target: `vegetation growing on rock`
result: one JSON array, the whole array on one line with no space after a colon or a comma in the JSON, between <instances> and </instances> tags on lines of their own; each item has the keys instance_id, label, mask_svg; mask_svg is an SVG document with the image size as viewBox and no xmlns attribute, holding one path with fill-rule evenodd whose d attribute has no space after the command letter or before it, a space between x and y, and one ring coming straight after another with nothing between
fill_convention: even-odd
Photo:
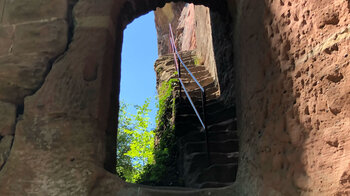
<instances>
[{"instance_id":1,"label":"vegetation growing on rock","mask_svg":"<svg viewBox=\"0 0 350 196\"><path fill-rule=\"evenodd\" d=\"M155 163L147 165L138 182L142 184L164 186L180 186L184 183L179 178L176 162L177 153L174 121L175 111L175 95L174 88L177 83L177 79L171 79L167 82L162 83L159 89L159 93L158 97L159 101L158 106L159 110L156 118L157 123L157 127L155 131L156 137L154 152L154 157Z\"/></svg>"}]
</instances>

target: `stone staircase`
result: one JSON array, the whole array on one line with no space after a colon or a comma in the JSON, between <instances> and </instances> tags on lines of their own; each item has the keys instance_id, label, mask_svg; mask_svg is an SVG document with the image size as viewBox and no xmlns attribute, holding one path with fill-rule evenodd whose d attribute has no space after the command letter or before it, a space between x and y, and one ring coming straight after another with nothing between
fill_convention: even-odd
<instances>
[{"instance_id":1,"label":"stone staircase","mask_svg":"<svg viewBox=\"0 0 350 196\"><path fill-rule=\"evenodd\" d=\"M219 98L219 90L212 77L203 65L195 65L194 54L192 51L187 53L181 52L181 57L189 69L205 89L207 102L206 104L209 147L211 161L210 165L208 161L205 133L183 90L181 96L178 100L176 105L175 126L178 139L179 152L178 167L180 171L180 175L184 180L185 186L196 188L223 187L231 184L235 181L238 164L238 149L239 147L234 106L227 106ZM202 114L201 92L199 88L184 68L181 68L182 79L187 89L199 112Z\"/></svg>"}]
</instances>

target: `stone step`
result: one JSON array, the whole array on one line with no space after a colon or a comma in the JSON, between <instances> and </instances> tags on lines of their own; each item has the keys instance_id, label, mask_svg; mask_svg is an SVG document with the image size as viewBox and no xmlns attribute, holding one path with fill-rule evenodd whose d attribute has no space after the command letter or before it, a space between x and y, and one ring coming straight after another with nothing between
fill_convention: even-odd
<instances>
[{"instance_id":1,"label":"stone step","mask_svg":"<svg viewBox=\"0 0 350 196\"><path fill-rule=\"evenodd\" d=\"M206 98L206 105L208 105L208 101L210 101L218 98L220 94L219 95L219 90L213 84L209 86L211 87L207 87L205 88ZM201 108L202 102L202 92L198 87L198 89L190 91L188 91L190 96L192 100L195 104L196 106L200 106ZM182 88L181 94L182 96L180 97L184 100L188 99L187 98L186 94L182 91L184 90ZM186 101L185 102L186 104ZM189 105L189 102L188 103Z\"/></svg>"},{"instance_id":2,"label":"stone step","mask_svg":"<svg viewBox=\"0 0 350 196\"><path fill-rule=\"evenodd\" d=\"M208 131L210 132L214 132L214 133L218 131L226 131L237 130L237 118L231 118L220 122L209 125L208 126Z\"/></svg>"},{"instance_id":3,"label":"stone step","mask_svg":"<svg viewBox=\"0 0 350 196\"><path fill-rule=\"evenodd\" d=\"M194 97L192 94L190 97L193 103L194 102L198 102L201 104L195 104L196 108L202 108L202 99L203 101L202 95L195 94ZM217 98L219 96L217 91L213 91L215 92L211 92L210 94L206 94L206 101L212 100ZM186 95L185 93L181 93L182 96L181 96L184 101L184 104L190 104L189 100ZM191 111L193 109L190 109L190 113Z\"/></svg>"},{"instance_id":4,"label":"stone step","mask_svg":"<svg viewBox=\"0 0 350 196\"><path fill-rule=\"evenodd\" d=\"M219 92L218 88L214 86L215 87L208 87L210 88L206 87L205 89L206 97L207 98L214 95L216 96ZM196 90L188 91L191 97L191 99L193 98L197 100L199 97L201 100L202 96L202 91L199 89ZM185 96L186 96L184 92L183 98ZM202 105L201 103L200 105Z\"/></svg>"},{"instance_id":5,"label":"stone step","mask_svg":"<svg viewBox=\"0 0 350 196\"><path fill-rule=\"evenodd\" d=\"M222 101L220 101L217 99L213 100L207 101L206 106L208 109L213 108L228 107L232 107L230 106L225 105ZM194 104L198 104L200 103L196 103Z\"/></svg>"},{"instance_id":6,"label":"stone step","mask_svg":"<svg viewBox=\"0 0 350 196\"><path fill-rule=\"evenodd\" d=\"M192 82L183 82L185 86L187 92L192 96L192 92L196 92L198 91L199 93L202 92L202 91L197 84L198 83ZM218 90L217 87L216 87L214 82L210 83L205 83L205 85L203 85L200 83L201 85L204 89L207 95L208 89L213 88L215 88L216 92ZM175 86L174 90L179 90L179 86L177 84L176 87ZM204 80L201 81L207 82L211 80L210 79L206 80L208 81ZM183 88L180 89L183 91Z\"/></svg>"},{"instance_id":7,"label":"stone step","mask_svg":"<svg viewBox=\"0 0 350 196\"><path fill-rule=\"evenodd\" d=\"M190 79L191 80L182 80L183 84L185 85L186 89L188 92L197 91L201 91L200 87L198 85L194 80ZM207 88L211 88L215 87L217 88L216 84L215 83L211 77L206 77L208 78L203 78L199 80L197 80L203 88L207 91ZM179 87L178 85L173 89L178 90L179 88Z\"/></svg>"},{"instance_id":8,"label":"stone step","mask_svg":"<svg viewBox=\"0 0 350 196\"><path fill-rule=\"evenodd\" d=\"M207 118L209 122L208 123L208 127L209 131L232 130L237 130L237 124L235 116L235 107L231 106L226 106L220 101L215 100L211 101L209 100L206 105L206 109L208 114ZM176 117L175 124L176 124L177 136L182 136L191 132L199 132L199 130L203 129L199 121L195 115L195 113L192 107L187 100L183 99L182 100L178 99L176 102L177 114L176 114L179 118ZM202 111L201 102L196 102L197 107L196 107L201 116L203 116ZM214 120L211 119L211 116L214 116ZM181 116L182 114L186 114L185 116ZM218 118L220 115L222 119ZM222 118L223 115L226 119Z\"/></svg>"},{"instance_id":9,"label":"stone step","mask_svg":"<svg viewBox=\"0 0 350 196\"><path fill-rule=\"evenodd\" d=\"M202 70L198 71L192 72L193 76L197 78L199 77L206 76L209 74L211 74L206 70ZM184 72L182 73L181 74L181 78L192 78L188 72Z\"/></svg>"},{"instance_id":10,"label":"stone step","mask_svg":"<svg viewBox=\"0 0 350 196\"><path fill-rule=\"evenodd\" d=\"M238 131L236 130L220 130L210 131L209 129L208 134L208 140L211 141L222 141L228 139L238 139ZM178 139L180 144L184 144L190 142L195 142L206 141L205 132L203 131L193 131Z\"/></svg>"},{"instance_id":11,"label":"stone step","mask_svg":"<svg viewBox=\"0 0 350 196\"><path fill-rule=\"evenodd\" d=\"M233 163L229 164L214 164L209 167L205 169L197 175L198 176L192 180L194 181L190 182L190 183L194 185L197 184L198 189L199 188L198 184L202 184L206 182L210 182L229 183L234 182L236 178L237 169L238 167L238 163Z\"/></svg>"},{"instance_id":12,"label":"stone step","mask_svg":"<svg viewBox=\"0 0 350 196\"><path fill-rule=\"evenodd\" d=\"M207 101L217 99L218 98L220 94L217 92L213 93L208 95L206 95L206 99ZM197 102L197 101L201 101L203 99L200 97L194 97L193 96L192 101Z\"/></svg>"},{"instance_id":13,"label":"stone step","mask_svg":"<svg viewBox=\"0 0 350 196\"><path fill-rule=\"evenodd\" d=\"M239 147L239 143L238 139L227 139L229 140L219 141L209 141L209 152L216 152L227 153L234 152L238 151ZM206 142L202 141L200 142L189 142L187 143L183 146L182 147L180 146L186 154L191 154L197 152L205 152L207 151L207 147Z\"/></svg>"},{"instance_id":14,"label":"stone step","mask_svg":"<svg viewBox=\"0 0 350 196\"><path fill-rule=\"evenodd\" d=\"M186 66L191 73L194 72L202 71L206 71L205 67L203 66L199 66L188 64ZM182 74L187 73L189 72L182 66L180 66L180 70Z\"/></svg>"},{"instance_id":15,"label":"stone step","mask_svg":"<svg viewBox=\"0 0 350 196\"><path fill-rule=\"evenodd\" d=\"M219 108L215 111L206 110L206 122L208 127L213 124L215 124L231 119L235 118L235 112L234 108ZM179 112L180 113L176 115L176 121L181 121L190 123L194 123L196 122L198 118L193 109L187 113L183 113ZM199 113L203 121L203 118L202 107L196 107L196 108Z\"/></svg>"},{"instance_id":16,"label":"stone step","mask_svg":"<svg viewBox=\"0 0 350 196\"><path fill-rule=\"evenodd\" d=\"M183 159L185 167L184 168L184 173L186 176L190 176L192 174L200 172L209 166L208 158L208 154L206 152L203 152L199 153L193 153L189 155L185 155ZM225 164L238 163L239 157L239 153L238 152L234 152L230 153L209 153L211 164Z\"/></svg>"},{"instance_id":17,"label":"stone step","mask_svg":"<svg viewBox=\"0 0 350 196\"><path fill-rule=\"evenodd\" d=\"M201 81L207 78L212 78L210 74L208 73L204 73L202 74L193 74L197 81L199 81L200 83L201 85L201 82L200 81ZM183 82L188 83L195 82L193 78L189 75L185 76L182 75L181 78ZM198 73L197 71L196 73Z\"/></svg>"},{"instance_id":18,"label":"stone step","mask_svg":"<svg viewBox=\"0 0 350 196\"><path fill-rule=\"evenodd\" d=\"M191 79L192 80L184 80L182 81L188 91L193 91L197 89L200 89L198 85L195 81ZM200 80L197 79L197 80L201 86L205 89L206 88L213 83L214 83L214 81L212 77L205 77L207 78L203 78Z\"/></svg>"},{"instance_id":19,"label":"stone step","mask_svg":"<svg viewBox=\"0 0 350 196\"><path fill-rule=\"evenodd\" d=\"M221 102L220 102L213 100L208 100L206 103L205 108L206 106L206 111L209 113L220 111L222 111L228 108L231 108L234 113L236 109L235 108L233 105L225 105ZM193 111L192 107L189 102L188 102L184 99L180 100L178 100L176 101L177 105L176 104L177 110L177 114L192 113L193 113ZM199 108L202 108L202 102L201 100L197 102L194 102L195 106Z\"/></svg>"},{"instance_id":20,"label":"stone step","mask_svg":"<svg viewBox=\"0 0 350 196\"><path fill-rule=\"evenodd\" d=\"M201 189L204 188L216 188L225 187L229 186L233 184L233 182L227 183L217 182L213 181L215 182L204 182L200 184L198 184L197 188Z\"/></svg>"}]
</instances>

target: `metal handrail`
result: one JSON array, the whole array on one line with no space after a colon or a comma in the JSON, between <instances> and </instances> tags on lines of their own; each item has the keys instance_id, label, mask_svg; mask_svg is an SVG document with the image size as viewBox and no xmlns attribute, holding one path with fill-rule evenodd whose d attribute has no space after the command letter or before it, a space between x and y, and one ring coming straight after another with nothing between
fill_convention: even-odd
<instances>
[{"instance_id":1,"label":"metal handrail","mask_svg":"<svg viewBox=\"0 0 350 196\"><path fill-rule=\"evenodd\" d=\"M199 120L201 124L205 131L207 153L209 166L211 161L210 159L208 135L208 131L206 123L206 109L205 111L206 99L205 90L185 64L182 60L177 50L172 29L171 24L169 24L169 36L172 52L174 56L175 65L180 85L180 98L181 96L181 88L182 87L189 101ZM203 119L202 119L193 102L182 80L181 79L181 70L179 64L181 64L186 70L199 87L201 91L202 97L202 99Z\"/></svg>"}]
</instances>

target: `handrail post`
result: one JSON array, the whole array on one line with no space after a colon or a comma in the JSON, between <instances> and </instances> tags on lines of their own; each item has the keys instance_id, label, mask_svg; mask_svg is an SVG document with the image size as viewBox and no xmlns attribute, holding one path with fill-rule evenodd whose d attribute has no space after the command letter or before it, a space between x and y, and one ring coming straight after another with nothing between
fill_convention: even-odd
<instances>
[{"instance_id":1,"label":"handrail post","mask_svg":"<svg viewBox=\"0 0 350 196\"><path fill-rule=\"evenodd\" d=\"M206 120L207 116L206 111L206 95L205 91L202 91L202 105L203 117L203 121L205 126L204 127L206 142L206 147L208 162L209 167L211 164L210 150L209 137L207 124Z\"/></svg>"}]
</instances>

